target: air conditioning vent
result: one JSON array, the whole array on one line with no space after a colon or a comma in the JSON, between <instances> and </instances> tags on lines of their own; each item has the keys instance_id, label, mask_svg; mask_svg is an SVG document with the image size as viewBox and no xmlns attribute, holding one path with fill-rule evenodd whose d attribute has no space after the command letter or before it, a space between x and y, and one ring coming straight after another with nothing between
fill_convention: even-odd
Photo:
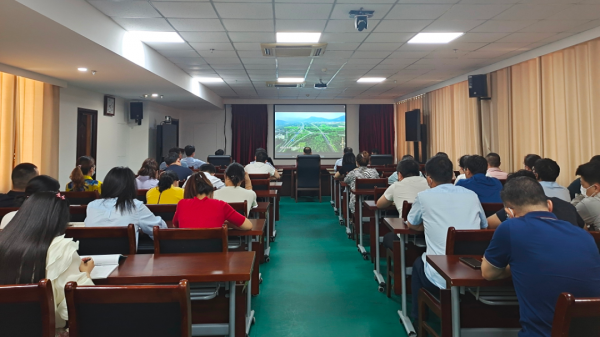
<instances>
[{"instance_id":1,"label":"air conditioning vent","mask_svg":"<svg viewBox=\"0 0 600 337\"><path fill-rule=\"evenodd\" d=\"M327 47L327 43L305 44L279 43L262 43L261 48L264 56L271 57L318 57L323 55Z\"/></svg>"},{"instance_id":2,"label":"air conditioning vent","mask_svg":"<svg viewBox=\"0 0 600 337\"><path fill-rule=\"evenodd\" d=\"M282 83L276 82L270 81L272 82L266 82L266 86L272 88L304 88L305 84L306 83Z\"/></svg>"}]
</instances>

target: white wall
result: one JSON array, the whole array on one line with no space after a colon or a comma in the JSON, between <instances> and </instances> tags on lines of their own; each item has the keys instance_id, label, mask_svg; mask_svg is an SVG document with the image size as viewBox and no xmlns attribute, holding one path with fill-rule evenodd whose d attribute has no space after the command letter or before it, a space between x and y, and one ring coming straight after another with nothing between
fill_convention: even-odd
<instances>
[{"instance_id":1,"label":"white wall","mask_svg":"<svg viewBox=\"0 0 600 337\"><path fill-rule=\"evenodd\" d=\"M194 145L196 149L196 158L206 160L207 155L213 155L217 149L223 149L227 155L231 153L231 110L228 106L227 109L189 111L185 111L180 114L180 148L189 145ZM202 134L203 130L207 134Z\"/></svg>"}]
</instances>

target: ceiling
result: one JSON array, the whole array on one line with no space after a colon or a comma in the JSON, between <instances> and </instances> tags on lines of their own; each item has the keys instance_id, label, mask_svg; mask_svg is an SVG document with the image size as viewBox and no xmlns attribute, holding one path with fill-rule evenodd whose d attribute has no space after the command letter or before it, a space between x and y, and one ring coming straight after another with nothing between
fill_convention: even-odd
<instances>
[{"instance_id":1,"label":"ceiling","mask_svg":"<svg viewBox=\"0 0 600 337\"><path fill-rule=\"evenodd\" d=\"M206 83L208 87L223 98L341 99L358 98L395 98L586 30L600 26L600 0L326 0L234 0L186 1L86 0L126 30L147 31L177 31L186 42L177 44L153 43L148 44L193 77L223 77L224 83ZM306 88L267 88L264 82L276 80L276 59L261 56L260 43L275 42L276 31L295 32L322 32L321 42L329 43L325 54L314 59L306 80ZM405 43L419 32L458 32L466 34L447 45L416 45ZM310 58L278 58L279 77L303 77L309 68ZM354 21L348 17L348 11L362 8L375 11L367 30L359 32L354 29ZM377 84L355 82L362 76L387 77L387 81ZM320 80L327 82L345 64L326 90L316 90L311 87Z\"/></svg>"}]
</instances>

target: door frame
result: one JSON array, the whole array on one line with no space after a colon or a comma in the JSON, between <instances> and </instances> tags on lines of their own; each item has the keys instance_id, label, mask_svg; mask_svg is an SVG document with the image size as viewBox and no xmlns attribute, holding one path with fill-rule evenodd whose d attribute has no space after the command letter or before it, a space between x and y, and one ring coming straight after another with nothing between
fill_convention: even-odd
<instances>
[{"instance_id":1,"label":"door frame","mask_svg":"<svg viewBox=\"0 0 600 337\"><path fill-rule=\"evenodd\" d=\"M78 151L79 128L78 128L80 121L83 116L88 114L92 116L93 125L92 130L92 136L91 134L92 140L91 151L90 156L96 160L97 160L97 139L98 117L98 111L89 109L81 108L77 108L76 137L76 154L75 163L77 163L77 159L80 157Z\"/></svg>"}]
</instances>

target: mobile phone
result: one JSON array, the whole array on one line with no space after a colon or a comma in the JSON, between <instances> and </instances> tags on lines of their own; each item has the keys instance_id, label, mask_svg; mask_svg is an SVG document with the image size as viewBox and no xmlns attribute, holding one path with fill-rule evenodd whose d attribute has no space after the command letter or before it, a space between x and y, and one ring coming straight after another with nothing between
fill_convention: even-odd
<instances>
[{"instance_id":1,"label":"mobile phone","mask_svg":"<svg viewBox=\"0 0 600 337\"><path fill-rule=\"evenodd\" d=\"M464 263L474 269L481 269L481 266L482 262L481 261L471 257L460 257L459 260L460 261Z\"/></svg>"}]
</instances>

